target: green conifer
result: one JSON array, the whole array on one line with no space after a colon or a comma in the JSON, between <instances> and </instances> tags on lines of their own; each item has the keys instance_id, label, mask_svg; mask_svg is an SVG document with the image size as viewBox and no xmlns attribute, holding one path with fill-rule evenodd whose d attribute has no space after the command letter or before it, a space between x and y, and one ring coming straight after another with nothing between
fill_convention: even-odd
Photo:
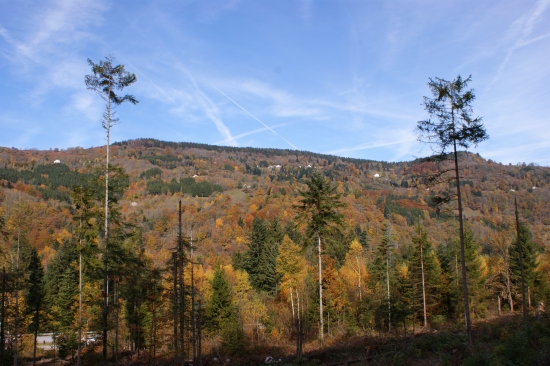
<instances>
[{"instance_id":1,"label":"green conifer","mask_svg":"<svg viewBox=\"0 0 550 366\"><path fill-rule=\"evenodd\" d=\"M231 317L232 307L232 291L225 271L221 265L218 265L214 273L214 276L212 280L212 293L210 301L207 308L207 312L208 326L211 331L219 331L224 321L225 321Z\"/></svg>"}]
</instances>

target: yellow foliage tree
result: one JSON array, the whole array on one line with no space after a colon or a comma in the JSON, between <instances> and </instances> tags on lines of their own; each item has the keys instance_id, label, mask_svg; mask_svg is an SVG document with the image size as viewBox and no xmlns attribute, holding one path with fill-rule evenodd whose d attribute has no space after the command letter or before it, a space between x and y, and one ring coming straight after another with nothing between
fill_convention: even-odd
<instances>
[{"instance_id":1,"label":"yellow foliage tree","mask_svg":"<svg viewBox=\"0 0 550 366\"><path fill-rule=\"evenodd\" d=\"M367 288L366 284L369 279L369 277L365 263L363 248L356 238L351 244L348 252L346 256L344 264L340 270L340 275L348 289L354 289L350 292L355 294L361 302Z\"/></svg>"},{"instance_id":2,"label":"yellow foliage tree","mask_svg":"<svg viewBox=\"0 0 550 366\"><path fill-rule=\"evenodd\" d=\"M299 317L300 311L300 297L303 293L305 281L308 271L308 267L306 259L302 256L300 247L296 244L285 234L282 242L279 247L279 254L276 260L276 271L281 277L281 283L280 287L282 294L290 300L292 312L293 322ZM296 307L295 305L296 298Z\"/></svg>"}]
</instances>

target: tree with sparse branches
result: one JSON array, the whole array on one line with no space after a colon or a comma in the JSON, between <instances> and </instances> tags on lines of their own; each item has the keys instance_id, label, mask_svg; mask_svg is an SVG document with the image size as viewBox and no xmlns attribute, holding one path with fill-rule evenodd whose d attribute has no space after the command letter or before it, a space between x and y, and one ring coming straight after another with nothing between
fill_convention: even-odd
<instances>
[{"instance_id":1,"label":"tree with sparse branches","mask_svg":"<svg viewBox=\"0 0 550 366\"><path fill-rule=\"evenodd\" d=\"M318 252L319 296L320 330L319 331L321 341L324 339L323 302L322 261L321 259L322 249L321 240L326 237L340 230L343 226L343 215L335 210L345 207L345 203L340 201L341 194L337 193L337 187L333 186L328 179L327 179L318 172L314 172L307 184L307 190L300 192L302 199L293 207L299 211L297 218L298 223L306 223L306 236L310 239L317 239Z\"/></svg>"},{"instance_id":2,"label":"tree with sparse branches","mask_svg":"<svg viewBox=\"0 0 550 366\"><path fill-rule=\"evenodd\" d=\"M472 342L472 330L468 297L467 274L464 247L464 231L463 214L461 197L459 167L457 150L457 146L467 149L471 146L476 146L481 142L489 138L480 117L473 117L472 101L476 98L473 89L468 89L468 85L471 81L471 76L465 79L460 76L450 82L441 78L429 79L428 85L433 97L424 97L423 106L431 118L417 122L417 131L421 142L433 144L435 155L427 159L438 162L452 156L455 165L452 169L456 183L456 195L435 196L433 202L438 207L456 198L458 203L458 211L463 293L465 320L470 346ZM436 184L441 182L441 174L436 174L428 179L428 183ZM447 151L452 148L451 154Z\"/></svg>"},{"instance_id":3,"label":"tree with sparse branches","mask_svg":"<svg viewBox=\"0 0 550 366\"><path fill-rule=\"evenodd\" d=\"M104 236L105 242L103 259L104 263L103 318L103 361L106 365L107 351L107 289L108 267L107 269L108 257L107 249L108 239L109 207L109 164L110 128L119 123L119 119L115 117L117 107L127 101L133 104L137 104L138 100L132 95L118 96L115 91L120 91L136 82L137 80L136 75L126 71L124 65L113 65L114 57L110 55L103 60L101 60L96 64L88 58L88 62L92 69L93 75L85 75L85 82L87 89L94 91L106 102L106 108L102 120L102 125L106 132L106 154L105 177L105 213L104 218L105 222L104 231Z\"/></svg>"}]
</instances>

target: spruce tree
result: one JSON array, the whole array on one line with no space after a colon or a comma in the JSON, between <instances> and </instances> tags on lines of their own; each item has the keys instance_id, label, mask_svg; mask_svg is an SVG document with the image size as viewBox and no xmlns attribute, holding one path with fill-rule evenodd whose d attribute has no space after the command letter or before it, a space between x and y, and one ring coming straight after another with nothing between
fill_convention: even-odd
<instances>
[{"instance_id":1,"label":"spruce tree","mask_svg":"<svg viewBox=\"0 0 550 366\"><path fill-rule=\"evenodd\" d=\"M369 244L367 238L367 233L366 231L361 229L361 228L358 223L355 228L355 231L356 237L359 242L363 248L363 249L368 250L369 248Z\"/></svg>"},{"instance_id":2,"label":"spruce tree","mask_svg":"<svg viewBox=\"0 0 550 366\"><path fill-rule=\"evenodd\" d=\"M29 262L27 267L28 277L28 284L25 293L26 315L31 317L31 321L28 327L28 331L34 334L33 351L33 366L36 361L37 336L40 326L41 313L44 301L44 271L36 249L31 246L29 256Z\"/></svg>"},{"instance_id":3,"label":"spruce tree","mask_svg":"<svg viewBox=\"0 0 550 366\"><path fill-rule=\"evenodd\" d=\"M45 299L45 307L48 313L52 314L56 314L58 310L55 309L60 309L66 313L71 309L60 307L59 301L60 299L59 295L62 290L64 280L65 282L65 287L64 291L69 287L77 286L78 282L75 284L67 282L67 277L74 278L78 278L75 268L78 259L78 255L75 244L68 240L64 240L55 255L49 263L44 277ZM60 318L54 315L54 320L59 322ZM73 271L73 274L68 274Z\"/></svg>"},{"instance_id":4,"label":"spruce tree","mask_svg":"<svg viewBox=\"0 0 550 366\"><path fill-rule=\"evenodd\" d=\"M410 263L411 273L415 296L414 303L420 305L418 310L421 310L424 327L428 327L428 314L437 309L440 299L440 295L439 291L441 270L432 245L427 236L427 233L422 226L418 225L416 229L416 235L412 237L413 249L413 254Z\"/></svg>"},{"instance_id":5,"label":"spruce tree","mask_svg":"<svg viewBox=\"0 0 550 366\"><path fill-rule=\"evenodd\" d=\"M76 303L78 292L78 276L74 268L67 267L61 277L59 284L59 290L56 297L55 306L55 318L58 323L61 330L68 330L72 328L76 313Z\"/></svg>"},{"instance_id":6,"label":"spruce tree","mask_svg":"<svg viewBox=\"0 0 550 366\"><path fill-rule=\"evenodd\" d=\"M262 273L263 269L261 263L266 261L266 248L267 230L264 221L256 216L253 220L251 230L248 237L248 248L244 255L244 260L243 267L248 272L251 284L257 290L261 290L263 286L262 282L263 278Z\"/></svg>"},{"instance_id":7,"label":"spruce tree","mask_svg":"<svg viewBox=\"0 0 550 366\"><path fill-rule=\"evenodd\" d=\"M392 295L393 287L396 281L393 263L394 259L392 257L394 249L389 225L384 224L382 228L382 237L380 242L375 250L373 259L370 266L370 272L373 279L372 285L374 292L380 294L378 299L380 303L378 309L379 319L379 323L387 325L388 329L391 329L391 319Z\"/></svg>"},{"instance_id":8,"label":"spruce tree","mask_svg":"<svg viewBox=\"0 0 550 366\"><path fill-rule=\"evenodd\" d=\"M537 250L531 234L528 228L524 223L520 223L519 236L522 251L523 267L526 288L529 290L527 296L531 293L536 293L536 283L540 281L540 277L536 270L538 265L537 256ZM509 264L511 272L512 281L515 293L521 293L520 289L521 283L520 252L517 237L509 248Z\"/></svg>"},{"instance_id":9,"label":"spruce tree","mask_svg":"<svg viewBox=\"0 0 550 366\"><path fill-rule=\"evenodd\" d=\"M460 277L459 251L457 243L450 242L448 243L438 245L436 252L441 268L440 285L441 307L442 311L449 319L457 316L460 308L459 304L462 293L460 287L459 277Z\"/></svg>"},{"instance_id":10,"label":"spruce tree","mask_svg":"<svg viewBox=\"0 0 550 366\"><path fill-rule=\"evenodd\" d=\"M211 331L219 331L224 321L228 320L231 316L232 310L232 291L225 271L222 266L218 264L213 276L211 287L212 285L212 294L207 309L208 328L209 327Z\"/></svg>"},{"instance_id":11,"label":"spruce tree","mask_svg":"<svg viewBox=\"0 0 550 366\"><path fill-rule=\"evenodd\" d=\"M278 243L274 242L272 243L267 243L263 247L258 265L260 270L258 271L256 279L256 288L261 291L271 294L273 294L277 291L277 287L279 280L279 276L276 270L276 259L278 255Z\"/></svg>"},{"instance_id":12,"label":"spruce tree","mask_svg":"<svg viewBox=\"0 0 550 366\"><path fill-rule=\"evenodd\" d=\"M293 207L298 210L299 214L297 218L298 223L306 223L306 228L305 235L309 242L317 241L318 257L319 314L320 323L319 334L322 343L324 337L323 293L322 266L322 238L326 243L327 238L339 232L344 225L342 214L336 211L336 209L345 207L344 203L340 201L341 195L336 191L336 187L331 184L329 180L322 176L319 172L316 171L311 174L311 179L306 182L307 190L299 191L302 196L298 204Z\"/></svg>"},{"instance_id":13,"label":"spruce tree","mask_svg":"<svg viewBox=\"0 0 550 366\"><path fill-rule=\"evenodd\" d=\"M485 299L487 295L484 287L485 283L485 279L482 272L482 260L480 254L480 246L475 240L473 230L467 225L464 232L464 244L467 273L468 288L470 289L470 303L472 312L479 317L484 316L486 311L486 306Z\"/></svg>"}]
</instances>

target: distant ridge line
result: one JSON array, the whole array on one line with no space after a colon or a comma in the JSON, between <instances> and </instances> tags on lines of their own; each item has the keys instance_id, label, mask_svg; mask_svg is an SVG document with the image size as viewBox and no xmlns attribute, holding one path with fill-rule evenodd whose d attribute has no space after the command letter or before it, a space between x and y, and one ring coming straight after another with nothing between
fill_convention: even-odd
<instances>
[{"instance_id":1,"label":"distant ridge line","mask_svg":"<svg viewBox=\"0 0 550 366\"><path fill-rule=\"evenodd\" d=\"M262 153L267 156L274 155L302 155L331 160L338 159L342 161L356 164L367 163L381 163L393 165L399 162L389 162L378 160L343 157L334 155L317 153L301 150L297 150L273 148L241 147L226 146L189 142L174 142L166 141L150 138L137 138L113 143L114 146L132 146L155 147L188 148L197 148L204 149L208 151L224 152L247 152Z\"/></svg>"}]
</instances>

